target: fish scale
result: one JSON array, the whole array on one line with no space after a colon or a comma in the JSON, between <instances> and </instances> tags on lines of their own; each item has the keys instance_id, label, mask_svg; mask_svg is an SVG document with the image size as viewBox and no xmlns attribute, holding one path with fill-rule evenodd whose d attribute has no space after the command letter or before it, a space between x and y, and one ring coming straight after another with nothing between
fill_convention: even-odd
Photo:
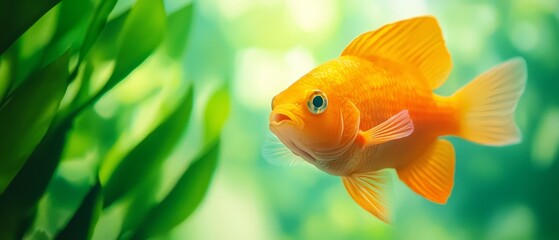
<instances>
[{"instance_id":1,"label":"fish scale","mask_svg":"<svg viewBox=\"0 0 559 240\"><path fill-rule=\"evenodd\" d=\"M344 72L355 76L332 85L326 86L317 83L316 78L302 78L298 83L302 85L322 85L325 91L331 90L342 99L350 99L360 111L360 129L364 131L381 123L398 112L405 109L409 110L415 127L418 131L414 132L410 137L418 141L431 138L435 136L452 134L456 132L456 124L451 121L455 114L454 106L450 99L436 96L428 86L416 80L420 76L413 76L414 71L407 71L396 64L389 65L389 61L383 59L381 64L375 65L375 62L353 57L342 57L323 64L320 68L335 69L332 65L342 65L347 67ZM409 139L403 143L397 141L385 143L361 151L357 146L353 147L338 160L322 165L321 169L335 174L341 172L345 174L367 172L389 167L396 167L411 160L409 155L398 150L404 145L409 144ZM426 128L432 131L421 131ZM322 77L328 77L327 73ZM349 86L343 88L339 86Z\"/></svg>"}]
</instances>

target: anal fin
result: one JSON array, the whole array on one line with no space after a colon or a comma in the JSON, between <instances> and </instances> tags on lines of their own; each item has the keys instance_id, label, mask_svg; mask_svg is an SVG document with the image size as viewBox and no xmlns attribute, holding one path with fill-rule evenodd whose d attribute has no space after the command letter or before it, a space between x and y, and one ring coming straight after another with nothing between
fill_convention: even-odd
<instances>
[{"instance_id":1,"label":"anal fin","mask_svg":"<svg viewBox=\"0 0 559 240\"><path fill-rule=\"evenodd\" d=\"M423 156L404 166L397 169L398 177L415 192L429 200L441 204L445 204L450 196L454 181L455 159L454 149L451 143L446 140L437 140Z\"/></svg>"},{"instance_id":2,"label":"anal fin","mask_svg":"<svg viewBox=\"0 0 559 240\"><path fill-rule=\"evenodd\" d=\"M354 174L342 177L343 184L350 195L360 206L381 220L386 223L390 223L390 210L389 208L392 184L392 179L389 172L385 170L381 171L366 173Z\"/></svg>"}]
</instances>

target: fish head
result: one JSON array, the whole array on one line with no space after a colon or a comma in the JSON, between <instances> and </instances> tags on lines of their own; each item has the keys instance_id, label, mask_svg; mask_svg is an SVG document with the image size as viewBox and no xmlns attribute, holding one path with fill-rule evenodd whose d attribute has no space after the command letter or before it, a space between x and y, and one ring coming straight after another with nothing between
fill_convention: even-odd
<instances>
[{"instance_id":1,"label":"fish head","mask_svg":"<svg viewBox=\"0 0 559 240\"><path fill-rule=\"evenodd\" d=\"M323 161L329 161L338 160L352 145L358 133L359 121L359 111L345 98L337 94L335 90L326 84L317 84L321 81L305 81L316 75L308 74L272 99L272 111L269 117L270 129L279 139L286 146L295 154L313 164Z\"/></svg>"}]
</instances>

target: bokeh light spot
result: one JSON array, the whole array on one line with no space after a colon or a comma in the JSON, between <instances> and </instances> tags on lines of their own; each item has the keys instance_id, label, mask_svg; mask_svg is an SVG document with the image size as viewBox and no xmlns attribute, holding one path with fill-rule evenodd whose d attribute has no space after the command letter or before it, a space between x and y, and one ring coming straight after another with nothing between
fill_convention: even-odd
<instances>
[{"instance_id":1,"label":"bokeh light spot","mask_svg":"<svg viewBox=\"0 0 559 240\"><path fill-rule=\"evenodd\" d=\"M538 126L534 139L532 143L532 157L533 163L537 166L541 168L546 168L552 165L557 156L559 143L559 109L555 108L551 108L545 112Z\"/></svg>"},{"instance_id":2,"label":"bokeh light spot","mask_svg":"<svg viewBox=\"0 0 559 240\"><path fill-rule=\"evenodd\" d=\"M510 239L534 239L535 224L535 217L533 211L526 206L520 205L516 206L511 206L497 211L493 216L488 227L488 235L485 239L493 240Z\"/></svg>"},{"instance_id":3,"label":"bokeh light spot","mask_svg":"<svg viewBox=\"0 0 559 240\"><path fill-rule=\"evenodd\" d=\"M519 49L525 52L527 52L535 48L537 44L538 44L540 40L540 36L538 27L534 24L530 22L526 21L521 21L514 24L509 33L509 36L513 44Z\"/></svg>"},{"instance_id":4,"label":"bokeh light spot","mask_svg":"<svg viewBox=\"0 0 559 240\"><path fill-rule=\"evenodd\" d=\"M269 108L272 97L289 86L305 73L311 70L315 62L313 57L305 50L298 48L292 49L284 55L280 53L254 48L250 48L242 51L237 56L237 64L234 85L234 94L244 105L258 109Z\"/></svg>"},{"instance_id":5,"label":"bokeh light spot","mask_svg":"<svg viewBox=\"0 0 559 240\"><path fill-rule=\"evenodd\" d=\"M319 31L324 29L332 25L334 21L334 17L336 16L336 2L332 0L289 0L288 2L289 8L294 19L296 23L302 30L310 32L313 31Z\"/></svg>"}]
</instances>

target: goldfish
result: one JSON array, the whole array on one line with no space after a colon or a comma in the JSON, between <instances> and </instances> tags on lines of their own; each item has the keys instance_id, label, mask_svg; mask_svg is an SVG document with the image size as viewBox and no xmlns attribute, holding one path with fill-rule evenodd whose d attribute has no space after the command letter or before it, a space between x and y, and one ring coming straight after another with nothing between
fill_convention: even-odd
<instances>
[{"instance_id":1,"label":"goldfish","mask_svg":"<svg viewBox=\"0 0 559 240\"><path fill-rule=\"evenodd\" d=\"M522 137L514 118L515 109L525 87L527 75L525 61L519 57L508 60L481 74L450 96L442 96L432 92L445 82L451 72L452 62L437 20L431 16L421 16L388 24L376 30L361 34L349 43L339 57L326 62L314 68L272 99L269 127L275 138L263 144L263 156L271 161L288 163L307 162L327 173L341 178L344 186L351 197L358 205L384 222L390 223L392 179L393 171L402 182L419 195L435 203L444 204L448 201L454 184L455 164L455 152L452 143L441 136L456 136L478 144L500 146L518 143Z\"/></svg>"}]
</instances>

